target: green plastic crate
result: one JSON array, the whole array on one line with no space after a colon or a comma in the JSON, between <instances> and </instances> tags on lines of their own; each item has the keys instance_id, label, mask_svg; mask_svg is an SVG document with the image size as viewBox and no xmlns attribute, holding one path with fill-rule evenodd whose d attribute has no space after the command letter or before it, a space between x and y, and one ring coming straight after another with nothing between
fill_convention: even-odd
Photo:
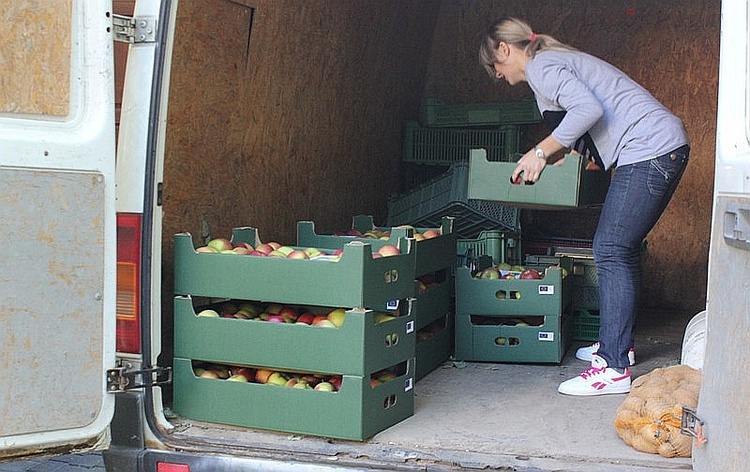
<instances>
[{"instance_id":1,"label":"green plastic crate","mask_svg":"<svg viewBox=\"0 0 750 472\"><path fill-rule=\"evenodd\" d=\"M360 241L371 245L376 250L386 244L397 245L402 238L412 237L412 230L405 228L375 226L371 215L358 215L353 218L352 228L363 233L372 229L376 229L390 232L390 238L385 240L347 236L327 235L316 234L313 221L300 221L297 225L297 246L315 247L322 249L336 249L341 248L351 241ZM416 241L413 247L416 259L415 273L417 277L449 267L454 263L456 241L456 237L453 232L454 219L450 217L442 217L440 225L432 227L420 227L415 229L421 232L430 229L436 229L441 231L441 235L435 238Z\"/></svg>"},{"instance_id":2,"label":"green plastic crate","mask_svg":"<svg viewBox=\"0 0 750 472\"><path fill-rule=\"evenodd\" d=\"M593 342L599 340L599 334L600 320L598 311L590 310L584 308L574 307L573 310L573 326L574 324L573 339L580 341L589 341Z\"/></svg>"},{"instance_id":3,"label":"green plastic crate","mask_svg":"<svg viewBox=\"0 0 750 472\"><path fill-rule=\"evenodd\" d=\"M479 257L484 255L492 257L493 263L497 264L504 263L509 263L513 265L522 263L522 259L521 236L520 232L494 231L482 231L477 238L469 239L459 239L457 242L457 266L468 266Z\"/></svg>"},{"instance_id":4,"label":"green plastic crate","mask_svg":"<svg viewBox=\"0 0 750 472\"><path fill-rule=\"evenodd\" d=\"M453 278L447 276L445 280L423 292L417 291L414 305L416 328L418 331L442 316L449 310L453 309L452 293L453 289Z\"/></svg>"},{"instance_id":5,"label":"green plastic crate","mask_svg":"<svg viewBox=\"0 0 750 472\"><path fill-rule=\"evenodd\" d=\"M410 299L406 312L392 320L379 323L374 322L375 311L356 309L348 310L343 324L338 328L329 328L290 323L272 323L261 321L196 316L191 297L174 297L174 355L180 357L229 364L255 364L273 368L341 374L361 375L383 369L415 356L416 331L415 318L413 313L414 301ZM385 306L381 313L386 313Z\"/></svg>"},{"instance_id":6,"label":"green plastic crate","mask_svg":"<svg viewBox=\"0 0 750 472\"><path fill-rule=\"evenodd\" d=\"M190 359L175 358L173 368L174 411L185 418L202 421L299 434L363 441L413 415L414 411L414 359L407 362L406 372L393 380L371 388L369 376L356 376L344 375L340 390L335 393L251 383L229 381L196 377L192 370Z\"/></svg>"},{"instance_id":7,"label":"green plastic crate","mask_svg":"<svg viewBox=\"0 0 750 472\"><path fill-rule=\"evenodd\" d=\"M519 131L518 126L511 126L507 125L492 129L458 128L428 128L420 126L417 122L409 121L405 124L402 161L409 163L414 163L422 165L447 165L468 159L470 149L477 148L483 148L487 150L488 158L493 161L511 161L518 151Z\"/></svg>"},{"instance_id":8,"label":"green plastic crate","mask_svg":"<svg viewBox=\"0 0 750 472\"><path fill-rule=\"evenodd\" d=\"M388 198L387 226L411 225L417 227L436 227L440 225L443 217L449 216L454 218L453 231L457 238L476 238L482 231L492 229L515 231L520 230L520 212L518 208L494 202L472 199L468 197L469 181L469 162L461 162L451 165L448 171L408 192Z\"/></svg>"},{"instance_id":9,"label":"green plastic crate","mask_svg":"<svg viewBox=\"0 0 750 472\"><path fill-rule=\"evenodd\" d=\"M400 300L413 297L414 293L415 264L414 239L404 238L399 241L402 254L374 259L372 245L355 242L345 244L339 261L304 259L295 259L242 255L202 253L196 253L190 233L181 233L174 236L174 254L175 294L186 295L276 302L294 304L342 307L378 308L393 300ZM232 242L247 242L255 246L260 242L255 228L234 228Z\"/></svg>"},{"instance_id":10,"label":"green plastic crate","mask_svg":"<svg viewBox=\"0 0 750 472\"><path fill-rule=\"evenodd\" d=\"M495 102L464 104L448 104L433 98L426 99L423 109L424 122L426 126L434 127L449 126L479 126L513 124L526 124L542 122L542 118L534 99L530 97L525 99L507 102Z\"/></svg>"},{"instance_id":11,"label":"green plastic crate","mask_svg":"<svg viewBox=\"0 0 750 472\"><path fill-rule=\"evenodd\" d=\"M517 315L521 316L532 315L560 314L571 304L571 275L563 277L561 268L548 268L543 279L520 280L516 279L473 279L471 269L466 267L457 267L455 278L455 294L456 312L489 315ZM570 259L564 258L560 264L570 272ZM547 266L528 267L543 271Z\"/></svg>"},{"instance_id":12,"label":"green plastic crate","mask_svg":"<svg viewBox=\"0 0 750 472\"><path fill-rule=\"evenodd\" d=\"M512 317L484 314L480 312L456 312L455 356L456 360L488 362L527 363L560 363L570 345L572 321L569 313L535 315L535 318L543 320L540 325L518 326L512 323ZM502 324L506 319L512 324Z\"/></svg>"},{"instance_id":13,"label":"green plastic crate","mask_svg":"<svg viewBox=\"0 0 750 472\"><path fill-rule=\"evenodd\" d=\"M604 171L586 170L584 159L579 155L567 154L562 165L551 165L546 167L540 179L532 185L519 184L515 185L510 182L511 175L517 166L516 163L492 162L488 161L486 151L482 149L472 149L470 157L469 188L468 193L469 198L491 201L530 209L557 209L587 207L602 204L608 189L610 174Z\"/></svg>"},{"instance_id":14,"label":"green plastic crate","mask_svg":"<svg viewBox=\"0 0 750 472\"><path fill-rule=\"evenodd\" d=\"M415 379L418 381L437 368L450 358L453 353L454 333L454 317L453 312L449 312L442 315L443 323L443 329L433 334L426 339L417 341L416 346L416 358Z\"/></svg>"}]
</instances>

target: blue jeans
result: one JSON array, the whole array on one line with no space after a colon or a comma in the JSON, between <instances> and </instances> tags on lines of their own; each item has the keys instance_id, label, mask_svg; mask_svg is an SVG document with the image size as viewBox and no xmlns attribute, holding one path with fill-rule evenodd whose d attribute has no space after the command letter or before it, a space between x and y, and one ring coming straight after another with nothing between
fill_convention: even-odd
<instances>
[{"instance_id":1,"label":"blue jeans","mask_svg":"<svg viewBox=\"0 0 750 472\"><path fill-rule=\"evenodd\" d=\"M642 242L659 218L669 202L682 176L688 161L689 149L687 145L664 155L645 161L617 167L614 171L600 216L593 244L599 284L600 316L600 346L597 354L605 359L609 367L622 368L629 366L628 351L633 347L636 312L638 308L641 278L641 260Z\"/></svg>"}]
</instances>

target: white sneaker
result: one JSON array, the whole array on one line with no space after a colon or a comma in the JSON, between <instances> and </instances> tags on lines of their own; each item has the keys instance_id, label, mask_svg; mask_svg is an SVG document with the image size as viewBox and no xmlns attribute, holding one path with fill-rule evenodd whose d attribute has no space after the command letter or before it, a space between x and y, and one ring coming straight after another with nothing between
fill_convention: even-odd
<instances>
[{"instance_id":1,"label":"white sneaker","mask_svg":"<svg viewBox=\"0 0 750 472\"><path fill-rule=\"evenodd\" d=\"M576 358L584 361L591 362L593 358L593 356L597 354L600 344L598 341L591 345L582 347L577 350L575 356ZM635 365L635 352L633 348L631 348L628 353L629 362L631 366Z\"/></svg>"},{"instance_id":2,"label":"white sneaker","mask_svg":"<svg viewBox=\"0 0 750 472\"><path fill-rule=\"evenodd\" d=\"M607 367L606 360L594 354L592 361L592 365L578 376L567 381L561 383L558 388L558 392L566 395L583 396L589 396L609 394L621 394L630 392L631 382L629 369L625 368L624 373L619 373L615 369Z\"/></svg>"}]
</instances>

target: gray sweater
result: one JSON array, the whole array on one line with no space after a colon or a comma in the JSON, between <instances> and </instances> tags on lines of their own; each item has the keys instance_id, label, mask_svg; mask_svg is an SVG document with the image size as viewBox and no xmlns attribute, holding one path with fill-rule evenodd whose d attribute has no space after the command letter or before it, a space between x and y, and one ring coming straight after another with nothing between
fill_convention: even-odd
<instances>
[{"instance_id":1,"label":"gray sweater","mask_svg":"<svg viewBox=\"0 0 750 472\"><path fill-rule=\"evenodd\" d=\"M535 95L540 111L566 111L565 117L552 134L563 145L570 147L585 133L589 132L607 169L617 165L624 165L646 160L666 153L688 143L688 138L681 120L660 103L645 89L615 67L591 55L576 51L548 51L538 53L526 66L527 81Z\"/></svg>"}]
</instances>

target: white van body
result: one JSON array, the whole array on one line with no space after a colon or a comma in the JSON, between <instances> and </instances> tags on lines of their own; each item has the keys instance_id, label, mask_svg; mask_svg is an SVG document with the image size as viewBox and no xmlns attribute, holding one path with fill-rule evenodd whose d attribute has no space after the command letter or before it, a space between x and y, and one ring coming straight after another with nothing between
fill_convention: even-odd
<instances>
[{"instance_id":1,"label":"white van body","mask_svg":"<svg viewBox=\"0 0 750 472\"><path fill-rule=\"evenodd\" d=\"M0 334L5 374L0 377L0 460L91 450L104 450L108 471L193 470L387 470L395 464L402 470L448 470L465 465L422 461L410 456L390 464L377 457L400 452L357 448L347 456L321 454L329 444L323 439L284 438L276 449L249 450L241 432L218 437L166 439L174 427L164 415L159 382L168 381L168 372L159 369L162 241L159 187L162 178L170 60L177 1L138 0L133 16L147 21L130 46L119 133L116 145L113 52L114 27L111 0L50 0L42 5L8 1L3 13L6 25L55 25L60 37L39 35L36 41L5 41L2 52L9 73L0 92L0 204L6 247L1 251ZM693 471L741 471L750 442L748 425L750 381L744 374L750 331L750 82L750 10L747 0L723 1L714 210L709 267L706 350L703 387L696 415L707 443L693 447ZM142 354L115 354L117 247L117 213L138 215L143 229L141 302ZM507 464L515 470L598 470L586 464L536 460L518 456ZM607 471L658 469L644 460L635 465L608 463Z\"/></svg>"}]
</instances>

